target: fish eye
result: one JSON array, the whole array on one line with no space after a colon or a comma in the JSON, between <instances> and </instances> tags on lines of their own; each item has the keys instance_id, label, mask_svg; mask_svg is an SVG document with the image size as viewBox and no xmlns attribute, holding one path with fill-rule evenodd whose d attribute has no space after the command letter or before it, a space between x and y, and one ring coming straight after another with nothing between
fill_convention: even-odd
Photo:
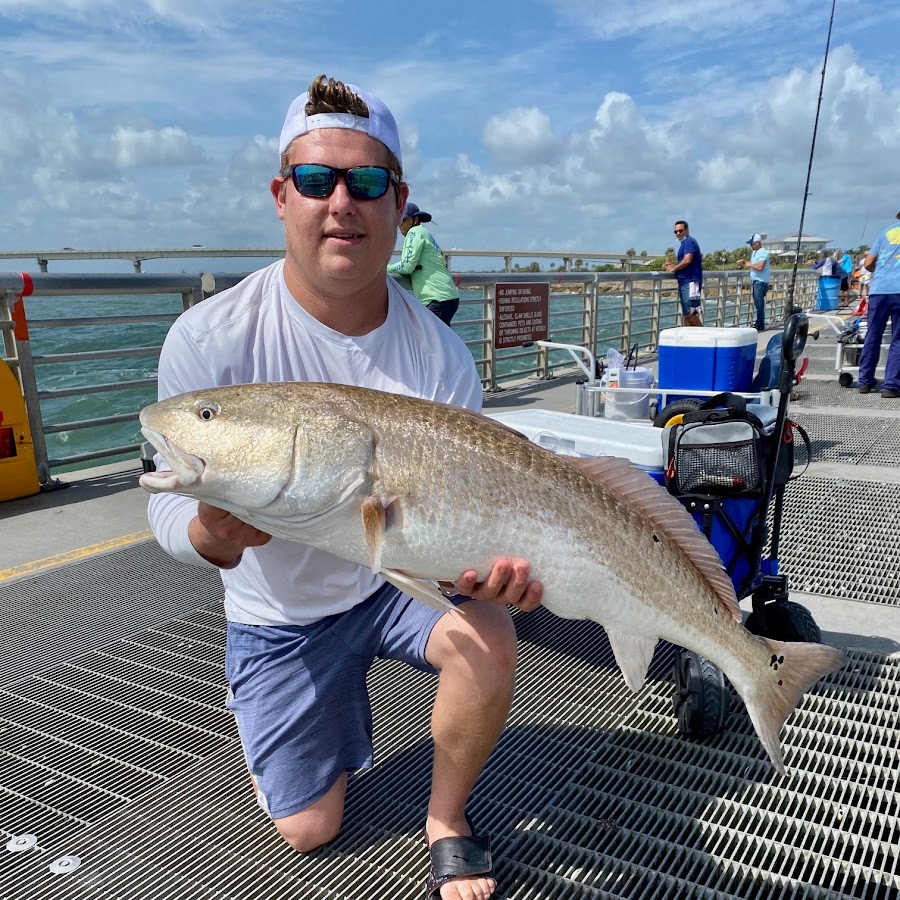
<instances>
[{"instance_id":1,"label":"fish eye","mask_svg":"<svg viewBox=\"0 0 900 900\"><path fill-rule=\"evenodd\" d=\"M197 414L202 420L209 421L217 417L219 413L219 409L217 405L211 404L213 405L208 405L200 406L197 410Z\"/></svg>"}]
</instances>

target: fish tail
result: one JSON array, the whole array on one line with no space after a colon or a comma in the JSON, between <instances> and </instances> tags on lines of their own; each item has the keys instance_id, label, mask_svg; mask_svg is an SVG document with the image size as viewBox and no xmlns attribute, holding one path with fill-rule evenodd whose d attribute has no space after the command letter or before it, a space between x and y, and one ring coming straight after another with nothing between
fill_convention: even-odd
<instances>
[{"instance_id":1,"label":"fish tail","mask_svg":"<svg viewBox=\"0 0 900 900\"><path fill-rule=\"evenodd\" d=\"M746 695L742 695L752 722L761 742L778 773L785 774L779 737L782 726L807 690L821 678L842 667L848 660L842 651L822 644L785 642L759 637L768 652L762 663L762 671L757 671L755 687Z\"/></svg>"}]
</instances>

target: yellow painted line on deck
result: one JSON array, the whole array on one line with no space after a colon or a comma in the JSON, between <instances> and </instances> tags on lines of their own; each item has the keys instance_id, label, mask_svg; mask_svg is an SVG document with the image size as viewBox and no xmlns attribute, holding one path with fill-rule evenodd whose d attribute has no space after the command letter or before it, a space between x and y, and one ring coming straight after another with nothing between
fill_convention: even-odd
<instances>
[{"instance_id":1,"label":"yellow painted line on deck","mask_svg":"<svg viewBox=\"0 0 900 900\"><path fill-rule=\"evenodd\" d=\"M153 537L151 529L141 531L104 541L9 568L0 570L0 582L11 579L29 575L45 570L86 559L111 550L118 549L135 544Z\"/></svg>"}]
</instances>

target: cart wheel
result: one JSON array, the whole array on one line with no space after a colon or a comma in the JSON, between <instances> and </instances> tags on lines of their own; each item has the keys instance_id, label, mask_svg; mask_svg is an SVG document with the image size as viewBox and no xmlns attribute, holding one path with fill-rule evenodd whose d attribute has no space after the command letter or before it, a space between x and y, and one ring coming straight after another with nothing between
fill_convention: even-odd
<instances>
[{"instance_id":1,"label":"cart wheel","mask_svg":"<svg viewBox=\"0 0 900 900\"><path fill-rule=\"evenodd\" d=\"M708 737L717 733L723 728L730 708L730 694L726 686L723 672L707 659L692 651L676 648L676 661L673 675L676 687L673 703L679 729L684 736L696 738Z\"/></svg>"},{"instance_id":2,"label":"cart wheel","mask_svg":"<svg viewBox=\"0 0 900 900\"><path fill-rule=\"evenodd\" d=\"M839 375L838 381L841 387L847 388L851 386L853 382L853 377L849 372L844 372Z\"/></svg>"},{"instance_id":3,"label":"cart wheel","mask_svg":"<svg viewBox=\"0 0 900 900\"><path fill-rule=\"evenodd\" d=\"M653 420L653 427L664 428L669 421L676 416L697 410L702 404L702 400L695 398L681 398L668 404L657 414Z\"/></svg>"},{"instance_id":4,"label":"cart wheel","mask_svg":"<svg viewBox=\"0 0 900 900\"><path fill-rule=\"evenodd\" d=\"M755 611L749 615L745 623L748 630L755 634L783 641L821 643L821 632L812 615L807 608L796 602L785 600L779 600L765 605L766 628L764 631L759 617Z\"/></svg>"}]
</instances>

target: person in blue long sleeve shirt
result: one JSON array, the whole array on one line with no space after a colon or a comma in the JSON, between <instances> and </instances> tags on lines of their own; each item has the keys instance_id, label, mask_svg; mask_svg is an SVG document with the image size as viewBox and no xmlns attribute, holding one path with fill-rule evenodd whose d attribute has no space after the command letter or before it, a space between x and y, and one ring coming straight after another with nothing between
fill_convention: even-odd
<instances>
[{"instance_id":1,"label":"person in blue long sleeve shirt","mask_svg":"<svg viewBox=\"0 0 900 900\"><path fill-rule=\"evenodd\" d=\"M831 310L837 307L838 299L837 295L838 279L835 274L835 264L830 251L824 249L819 251L819 260L809 262L810 268L818 272L819 281L817 291L816 310Z\"/></svg>"}]
</instances>

